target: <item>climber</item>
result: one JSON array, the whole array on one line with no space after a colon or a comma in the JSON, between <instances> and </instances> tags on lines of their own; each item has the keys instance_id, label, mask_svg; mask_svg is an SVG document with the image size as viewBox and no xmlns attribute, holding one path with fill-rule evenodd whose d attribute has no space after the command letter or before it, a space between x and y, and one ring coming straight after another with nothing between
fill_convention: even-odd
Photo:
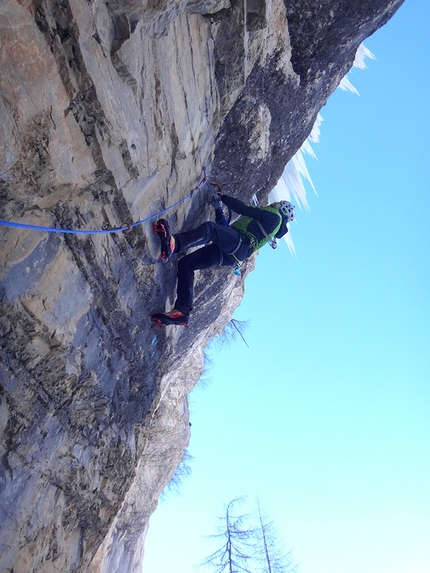
<instances>
[{"instance_id":1,"label":"climber","mask_svg":"<svg viewBox=\"0 0 430 573\"><path fill-rule=\"evenodd\" d=\"M243 216L230 226L226 224L219 224L221 220L218 209L217 222L206 222L192 230L173 235L166 220L160 219L153 226L161 241L161 258L167 261L174 253L181 253L192 246L207 245L187 255L179 261L178 270L177 298L173 310L167 313L158 313L151 316L153 325L179 325L188 326L189 314L193 307L193 295L194 271L217 266L231 266L236 268L254 252L275 238L280 238L288 232L287 223L295 218L295 208L289 201L282 201L273 203L265 207L248 205L237 199L221 194L219 198L228 208Z\"/></svg>"}]
</instances>

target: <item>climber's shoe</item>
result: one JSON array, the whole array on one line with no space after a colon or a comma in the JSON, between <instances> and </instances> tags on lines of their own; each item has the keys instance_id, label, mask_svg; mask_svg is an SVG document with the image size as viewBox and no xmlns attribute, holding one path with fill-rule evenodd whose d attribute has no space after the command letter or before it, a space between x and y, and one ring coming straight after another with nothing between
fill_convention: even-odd
<instances>
[{"instance_id":1,"label":"climber's shoe","mask_svg":"<svg viewBox=\"0 0 430 573\"><path fill-rule=\"evenodd\" d=\"M167 262L175 251L176 242L174 236L171 234L169 226L166 220L162 219L158 219L157 223L153 224L153 231L159 236L161 244L161 252L158 258L163 260Z\"/></svg>"},{"instance_id":2,"label":"climber's shoe","mask_svg":"<svg viewBox=\"0 0 430 573\"><path fill-rule=\"evenodd\" d=\"M152 326L159 326L161 329L163 325L179 325L184 326L188 328L189 315L183 313L176 309L174 309L167 313L161 313L153 314L151 318L152 322Z\"/></svg>"}]
</instances>

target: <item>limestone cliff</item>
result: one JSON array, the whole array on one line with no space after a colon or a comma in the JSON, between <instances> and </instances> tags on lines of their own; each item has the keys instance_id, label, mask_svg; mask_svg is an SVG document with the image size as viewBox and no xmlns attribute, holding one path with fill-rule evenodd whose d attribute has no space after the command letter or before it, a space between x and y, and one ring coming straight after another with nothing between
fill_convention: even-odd
<instances>
[{"instance_id":1,"label":"limestone cliff","mask_svg":"<svg viewBox=\"0 0 430 573\"><path fill-rule=\"evenodd\" d=\"M189 194L205 166L226 193L248 200L254 192L263 202L290 159L308 135L319 110L351 66L358 45L391 17L403 0L178 0L2 0L0 7L0 218L5 221L73 229L107 229L150 217ZM140 572L148 518L182 456L189 439L187 396L202 371L202 351L209 340L222 330L243 295L243 280L228 269L215 269L199 274L190 329L151 330L149 315L170 306L174 299L175 264L157 264L157 245L149 221L124 234L80 235L0 227L1 363L0 571L16 572ZM207 192L200 190L167 214L175 231L212 217Z\"/></svg>"}]
</instances>

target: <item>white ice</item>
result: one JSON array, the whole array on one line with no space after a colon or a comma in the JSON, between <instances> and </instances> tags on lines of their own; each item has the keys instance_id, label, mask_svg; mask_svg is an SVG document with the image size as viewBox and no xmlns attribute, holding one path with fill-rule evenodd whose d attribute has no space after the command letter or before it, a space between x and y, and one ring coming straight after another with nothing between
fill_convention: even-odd
<instances>
[{"instance_id":1,"label":"white ice","mask_svg":"<svg viewBox=\"0 0 430 573\"><path fill-rule=\"evenodd\" d=\"M302 146L287 164L281 177L274 188L269 195L269 203L283 200L287 200L295 203L300 209L309 210L310 208L308 203L305 183L306 181L317 195L317 192L306 165L305 158L306 154L317 160L317 158L311 144L319 142L320 132L320 127L323 120L322 116L318 114L310 135L304 142ZM376 59L372 52L362 44L361 44L357 50L353 66L360 69L367 69L365 58ZM338 87L344 91L348 91L360 95L349 79L347 74L342 80ZM284 237L292 255L296 257L296 251L290 230Z\"/></svg>"}]
</instances>

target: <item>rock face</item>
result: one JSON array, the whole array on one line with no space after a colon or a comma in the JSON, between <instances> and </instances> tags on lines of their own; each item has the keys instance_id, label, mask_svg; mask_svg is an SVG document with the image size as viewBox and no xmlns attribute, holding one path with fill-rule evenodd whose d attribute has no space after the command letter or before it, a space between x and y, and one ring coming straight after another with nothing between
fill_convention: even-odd
<instances>
[{"instance_id":1,"label":"rock face","mask_svg":"<svg viewBox=\"0 0 430 573\"><path fill-rule=\"evenodd\" d=\"M358 45L392 16L403 0L245 0L169 0L2 0L0 7L0 218L5 221L71 229L107 229L151 217L185 197L198 181L204 165L226 192L247 201L254 192L263 202L289 160L308 135L318 112L352 64ZM202 351L208 341L222 330L243 296L243 279L224 268L202 272L197 278L195 306L190 329L151 330L149 314L171 307L175 292L175 264L157 264L157 247L149 220L126 233L82 235L0 227L1 322L0 409L1 444L0 571L121 573L140 571L148 519L181 458L189 440L187 396L202 372ZM173 230L185 229L213 216L206 191L200 190L167 214Z\"/></svg>"}]
</instances>

